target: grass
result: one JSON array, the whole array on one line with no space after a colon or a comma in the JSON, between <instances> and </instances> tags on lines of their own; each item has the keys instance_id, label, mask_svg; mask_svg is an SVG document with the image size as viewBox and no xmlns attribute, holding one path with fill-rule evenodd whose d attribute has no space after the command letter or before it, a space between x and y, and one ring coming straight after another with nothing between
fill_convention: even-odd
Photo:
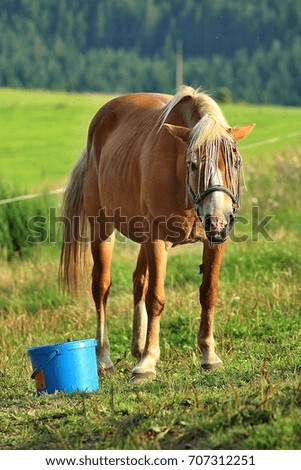
<instances>
[{"instance_id":1,"label":"grass","mask_svg":"<svg viewBox=\"0 0 301 470\"><path fill-rule=\"evenodd\" d=\"M36 397L27 350L31 346L91 337L96 333L94 309L89 292L78 301L59 293L56 286L59 245L45 242L35 248L27 260L15 256L11 262L3 261L0 271L0 449L301 449L301 368L300 287L301 265L299 200L301 151L296 141L281 140L264 146L251 148L245 152L245 170L249 191L244 194L242 214L250 223L237 228L249 237L242 243L231 243L225 254L220 281L220 293L216 309L215 335L218 353L224 361L224 370L207 372L200 370L196 339L199 321L198 286L200 282L201 245L177 248L170 254L166 282L167 304L162 319L161 342L161 357L156 381L138 385L130 384L130 376L134 362L129 353L132 316L131 276L134 266L138 247L130 242L117 244L112 269L113 284L109 300L109 334L116 375L101 379L99 391L89 394L55 394ZM260 118L258 128L248 143L275 135L272 130L292 132L293 121L300 114L301 110L241 105L227 105L226 115L234 125L255 120L255 113ZM43 113L57 116L52 102L69 101L85 103L76 110L88 109L95 97L88 95L51 95L40 93L45 100ZM273 241L266 241L260 233L256 242L252 237L256 223L251 208L258 205L260 221L268 214L274 215L266 228ZM73 141L69 134L69 140L61 147L70 158L58 180L53 173L51 184L64 179L69 171ZM22 98L27 107L32 101L32 93L16 92L16 103ZM30 184L32 168L23 165L24 180ZM35 183L37 188L45 183L42 177ZM59 124L69 133L68 122ZM5 90L13 99L15 92Z\"/></svg>"},{"instance_id":2,"label":"grass","mask_svg":"<svg viewBox=\"0 0 301 470\"><path fill-rule=\"evenodd\" d=\"M1 155L2 178L19 187L19 189L32 191L58 188L64 185L74 163L86 143L87 128L91 119L98 109L108 100L110 96L91 94L55 93L44 91L32 91L8 89L0 89L0 125L2 130Z\"/></svg>"},{"instance_id":3,"label":"grass","mask_svg":"<svg viewBox=\"0 0 301 470\"><path fill-rule=\"evenodd\" d=\"M298 280L301 269L284 269L283 262L295 267L294 250L289 250L278 258L277 253L260 243L261 252L258 246L230 247L222 270L221 288L216 317L216 338L219 352L224 360L224 371L210 373L201 371L195 341L198 325L198 303L197 298L198 272L197 247L188 247L185 256L174 254L170 256L167 283L168 302L162 320L161 344L162 358L159 364L157 381L141 385L131 385L129 381L133 361L129 353L131 322L131 296L129 282L134 262L135 246L117 247L113 268L114 287L109 303L109 326L113 359L117 372L115 376L101 379L100 389L97 393L35 397L34 385L30 379L31 367L26 352L29 346L93 336L95 327L93 307L89 300L85 300L79 305L55 292L56 257L45 250L38 249L31 261L15 262L6 265L1 285L6 294L6 305L1 314L1 398L2 402L0 444L2 448L25 449L47 448L52 449L209 449L300 449L301 390L299 373L301 348ZM189 272L184 281L180 270ZM263 253L269 264L262 263ZM234 267L237 262L241 264L239 271Z\"/></svg>"},{"instance_id":4,"label":"grass","mask_svg":"<svg viewBox=\"0 0 301 470\"><path fill-rule=\"evenodd\" d=\"M7 89L1 88L0 93L0 126L2 130L1 145L1 168L2 178L18 186L19 189L32 191L58 188L63 186L77 157L86 143L87 128L95 112L111 97L103 95L92 94L60 93L56 92ZM283 137L295 132L300 132L301 108L251 105L242 103L222 105L227 118L231 125L241 125L250 122L254 122L258 125L246 142L242 143L241 147L248 146L260 141L277 137ZM300 140L300 136L296 136L289 139L284 138L279 141L262 147L246 148L244 152L246 165L253 162L254 158L260 163L273 156L275 151L279 152L289 145L297 144Z\"/></svg>"}]
</instances>

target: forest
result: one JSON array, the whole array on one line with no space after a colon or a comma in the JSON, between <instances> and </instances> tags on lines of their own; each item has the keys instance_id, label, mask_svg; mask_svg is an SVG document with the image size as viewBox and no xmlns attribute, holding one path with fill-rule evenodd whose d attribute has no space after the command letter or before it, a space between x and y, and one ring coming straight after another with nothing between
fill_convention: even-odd
<instances>
[{"instance_id":1,"label":"forest","mask_svg":"<svg viewBox=\"0 0 301 470\"><path fill-rule=\"evenodd\" d=\"M228 100L258 103L268 103L301 106L301 0L185 0L0 0L0 86L75 91L91 91L117 93L144 91L174 92L176 85L175 76L177 43L181 42L183 46L184 67L184 83L194 86L201 86L214 96L222 89L226 89Z\"/></svg>"}]
</instances>

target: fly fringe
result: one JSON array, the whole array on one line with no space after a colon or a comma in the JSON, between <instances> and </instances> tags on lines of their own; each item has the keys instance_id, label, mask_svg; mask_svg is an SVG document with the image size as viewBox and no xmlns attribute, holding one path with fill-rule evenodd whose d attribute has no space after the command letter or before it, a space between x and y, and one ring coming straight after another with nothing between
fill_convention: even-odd
<instances>
[{"instance_id":1,"label":"fly fringe","mask_svg":"<svg viewBox=\"0 0 301 470\"><path fill-rule=\"evenodd\" d=\"M86 153L86 149L84 149L80 158L75 165L72 171L69 182L64 194L61 218L63 225L63 238L60 261L59 274L59 284L61 288L65 288L69 292L78 293L79 289L79 280L84 273L87 265L87 249L89 245L88 226L88 221L84 210L83 197L83 186L87 160Z\"/></svg>"}]
</instances>

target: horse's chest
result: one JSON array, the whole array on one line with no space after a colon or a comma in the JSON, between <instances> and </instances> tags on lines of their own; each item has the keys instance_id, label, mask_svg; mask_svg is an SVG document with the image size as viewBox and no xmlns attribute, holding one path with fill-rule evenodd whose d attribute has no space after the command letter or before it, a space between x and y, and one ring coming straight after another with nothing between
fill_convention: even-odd
<instances>
[{"instance_id":1,"label":"horse's chest","mask_svg":"<svg viewBox=\"0 0 301 470\"><path fill-rule=\"evenodd\" d=\"M201 223L199 219L197 218L196 217L192 225L191 223L190 229L187 233L186 243L192 243L205 240L206 237L205 232Z\"/></svg>"},{"instance_id":2,"label":"horse's chest","mask_svg":"<svg viewBox=\"0 0 301 470\"><path fill-rule=\"evenodd\" d=\"M193 243L200 241L205 241L206 237L203 227L198 217L184 217L181 221L177 220L174 226L175 229L174 234L178 235L173 237L171 236L168 238L172 241L174 245L182 244ZM171 235L171 233L168 234Z\"/></svg>"}]
</instances>

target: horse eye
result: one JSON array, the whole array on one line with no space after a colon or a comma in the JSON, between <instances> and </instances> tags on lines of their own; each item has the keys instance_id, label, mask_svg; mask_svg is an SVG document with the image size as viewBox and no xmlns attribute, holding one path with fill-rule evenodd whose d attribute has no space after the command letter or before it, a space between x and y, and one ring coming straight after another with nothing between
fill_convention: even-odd
<instances>
[{"instance_id":1,"label":"horse eye","mask_svg":"<svg viewBox=\"0 0 301 470\"><path fill-rule=\"evenodd\" d=\"M195 164L197 163L191 162L190 166L192 171L194 171L194 173L197 169L197 165Z\"/></svg>"},{"instance_id":2,"label":"horse eye","mask_svg":"<svg viewBox=\"0 0 301 470\"><path fill-rule=\"evenodd\" d=\"M234 164L234 168L237 169L239 169L240 165L240 164L239 160L236 160Z\"/></svg>"}]
</instances>

